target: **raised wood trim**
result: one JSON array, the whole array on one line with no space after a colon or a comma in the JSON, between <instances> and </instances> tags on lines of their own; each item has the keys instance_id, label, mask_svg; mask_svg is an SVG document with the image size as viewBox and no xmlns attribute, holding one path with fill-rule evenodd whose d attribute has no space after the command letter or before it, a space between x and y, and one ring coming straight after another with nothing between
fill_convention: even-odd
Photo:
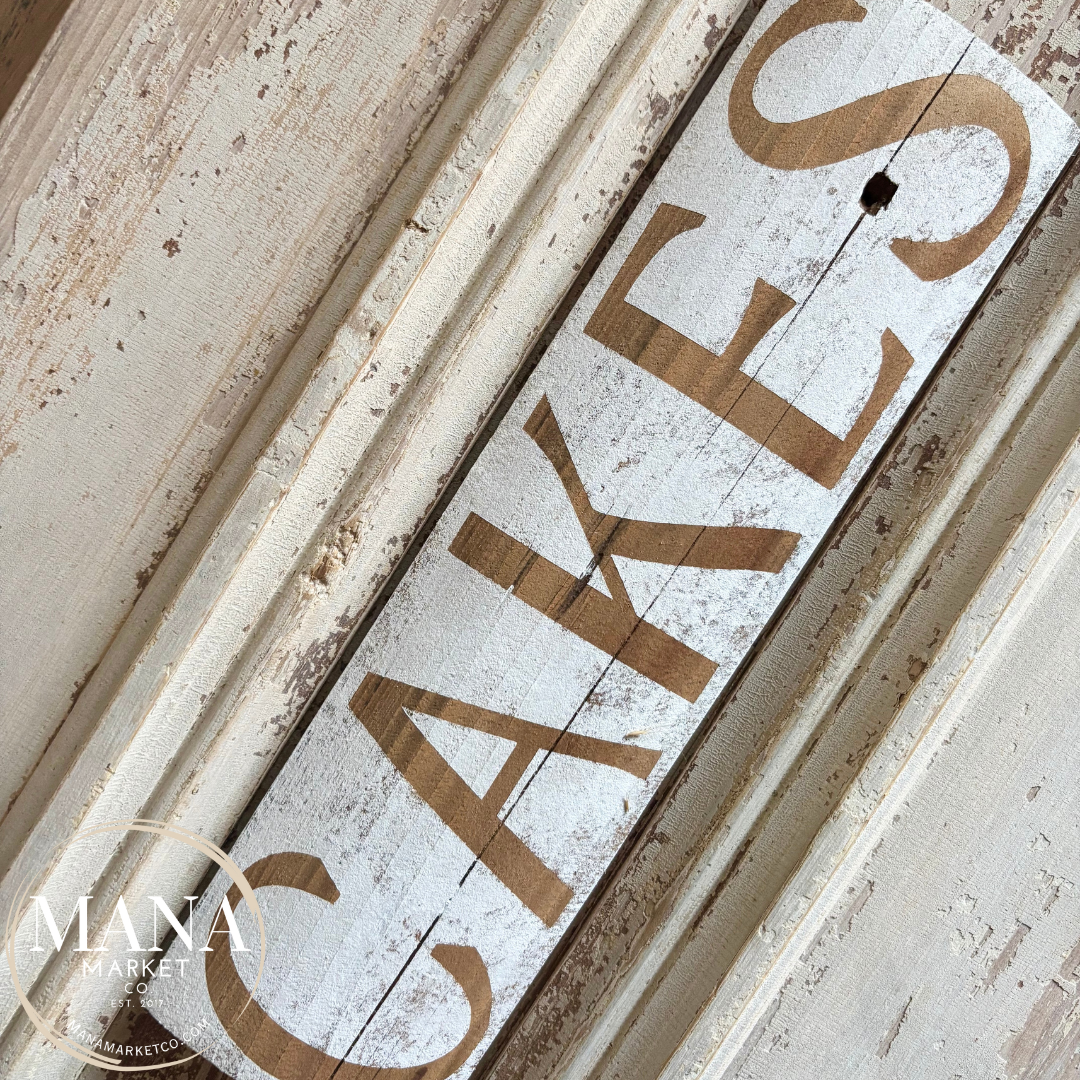
<instances>
[{"instance_id":1,"label":"raised wood trim","mask_svg":"<svg viewBox=\"0 0 1080 1080\"><path fill-rule=\"evenodd\" d=\"M740 3L685 0L553 0L535 8L517 7L498 20L412 159L424 163L441 156L420 191L412 168L390 189L374 227L397 235L375 267L358 258L323 302L341 322L297 400L233 497L226 483L208 544L154 625L133 666L120 677L105 663L94 678L118 680L105 701L89 686L79 705L92 712L69 730L92 731L64 776L45 760L12 810L5 857L12 862L0 893L9 896L14 882L45 869L54 841L80 823L135 815L189 825L218 840L225 839L266 768L455 468L497 398L571 284L741 8ZM166 874L182 892L198 883L201 866L156 866L152 844L104 852L91 864L59 868L61 891L118 889L132 874ZM3 1014L10 1025L0 1053L5 1068L33 1070L39 1053L5 993ZM39 987L57 1009L66 994L62 965L40 972ZM74 751L64 727L54 744L58 762ZM351 287L360 297L342 308Z\"/></svg>"},{"instance_id":2,"label":"raised wood trim","mask_svg":"<svg viewBox=\"0 0 1080 1080\"><path fill-rule=\"evenodd\" d=\"M472 435L611 217L607 198L638 171L642 143L652 147L736 12L730 6L609 4L582 27L580 6L552 5L522 38L514 61L529 55L539 37L550 48L524 75L511 64L475 110L462 102L459 117L472 117L466 161L439 175L346 320L303 397L212 540L56 795L16 864L21 874L71 822L134 807L224 837L306 700L399 555L401 537L415 529ZM717 903L759 849L776 862L768 881L777 887L806 850L816 819L807 817L788 848L777 849L772 832L802 812L769 817L776 802L814 803L799 773L816 745L828 750L805 775L832 776L824 765L856 751L856 770L892 714L862 673L876 656L888 670L887 696L905 696L941 640L921 641L909 621L940 596L942 619L954 618L1002 536L1001 506L1022 512L1068 428L1050 394L1075 322L1071 190L1043 218L1005 277L1005 293L992 298L956 359L995 357L996 379L973 397L969 384L944 374L858 506L836 532L836 543L728 706L727 719L754 721L732 768L716 764L729 748L706 742L653 826L646 832L526 1016L484 1065L502 1076L593 1075L613 1062L637 1060L643 1077L668 1047L659 1018L710 997L701 976L756 928L759 910L742 895ZM379 425L320 461L314 449L342 398L342 383L381 366L392 372L408 341L443 305L453 312L429 347L426 373L397 394L375 378L360 403L386 411ZM703 945L702 920L715 912L740 913L728 940ZM14 1068L35 1066L34 1051L14 1028L1 1050ZM975 504L988 525L975 550L954 547ZM116 852L121 875L152 870L152 852ZM666 978L681 963L695 965L689 999ZM557 131L538 128L529 104L571 119ZM587 193L596 205L584 230L570 195ZM40 986L49 1001L64 1002L62 971ZM99 879L105 862L79 868L75 888ZM356 465L340 502L318 503ZM272 557L256 541L286 524ZM195 865L177 870L178 892L199 878ZM830 783L826 815L852 775ZM1010 487L995 487L1005 462L1016 464ZM960 551L970 553L966 568L944 583ZM1041 437L1032 436L1041 409L1054 420ZM571 242L546 249L564 220ZM490 370L493 343L505 349L503 368ZM800 649L816 650L804 666L786 663ZM394 506L401 490L415 484L416 501ZM275 517L289 498L297 500L289 523ZM520 296L535 297L520 332ZM518 306L513 320L497 314L510 296ZM872 720L862 728L853 720L858 702ZM654 861L671 835L680 849ZM474 254L465 269L451 255Z\"/></svg>"}]
</instances>

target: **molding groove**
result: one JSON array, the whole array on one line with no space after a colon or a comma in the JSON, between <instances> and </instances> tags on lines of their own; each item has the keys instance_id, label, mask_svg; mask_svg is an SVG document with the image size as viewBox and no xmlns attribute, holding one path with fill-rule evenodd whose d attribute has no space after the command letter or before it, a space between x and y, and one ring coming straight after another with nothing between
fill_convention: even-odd
<instances>
[{"instance_id":1,"label":"molding groove","mask_svg":"<svg viewBox=\"0 0 1080 1080\"><path fill-rule=\"evenodd\" d=\"M374 267L369 253L355 254L314 316L312 335L337 327L309 378L284 369L271 400L296 400L231 501L225 480L205 496L202 523L211 536L130 667L99 699L92 681L79 707L97 712L77 728L93 732L62 779L45 761L13 809L0 857L11 865L0 891L43 869L52 844L82 825L135 815L160 819L224 840L335 660L415 535L743 7L739 0L553 0L501 13L369 228L392 239ZM895 748L889 741L979 625L978 604L995 604L1011 559L1021 569L1075 464L1070 457L1028 511L1074 434L1080 387L1077 181L1074 173L1040 221L826 551L725 702L680 774L528 1003L481 1065L481 1074L498 1078L696 1077L719 1045L752 1029L779 943L778 918L797 926L802 894L844 846L850 821L873 812L862 792ZM128 883L164 880L164 856L147 841L119 848L104 843L93 859L51 867L50 893L70 899L90 891L106 902ZM71 1076L76 1064L38 1047L6 991L0 1069L13 1076ZM72 996L68 956L37 972L37 1007L56 1016ZM195 860L180 866L171 855L169 878L174 899L194 887L205 869ZM261 441L276 414L269 405L251 422ZM441 159L429 184L420 161ZM1010 541L1012 517L1026 515Z\"/></svg>"},{"instance_id":2,"label":"molding groove","mask_svg":"<svg viewBox=\"0 0 1080 1080\"><path fill-rule=\"evenodd\" d=\"M728 1000L739 993L734 958L753 944L773 902L862 768L944 643L1015 527L1076 435L1080 390L1080 209L1075 165L938 377L849 511L833 530L833 541L727 695L678 778L643 828L535 995L482 1074L489 1077L652 1078L659 1075L714 992ZM719 1039L719 1027L697 1024L686 1045ZM678 1050L678 1062L697 1060L692 1050Z\"/></svg>"},{"instance_id":3,"label":"molding groove","mask_svg":"<svg viewBox=\"0 0 1080 1080\"><path fill-rule=\"evenodd\" d=\"M43 869L53 842L92 822L142 816L184 825L218 841L225 837L281 744L579 270L736 17L741 4L628 0L555 0L540 7L498 76L462 126L459 140L338 328L301 396L266 448L134 664L97 720L92 733L18 852L0 890L8 898L16 882ZM112 895L144 874L161 875L152 843L119 848L104 843L93 859L52 867L48 888L59 896ZM3 1069L22 1075L66 1075L64 1062L40 1060L11 993L4 993ZM69 992L64 954L38 974L33 994L39 1008L59 1013ZM178 897L197 882L204 868L171 864L169 878ZM32 782L23 794L27 806L41 805ZM18 804L9 836L22 835Z\"/></svg>"}]
</instances>

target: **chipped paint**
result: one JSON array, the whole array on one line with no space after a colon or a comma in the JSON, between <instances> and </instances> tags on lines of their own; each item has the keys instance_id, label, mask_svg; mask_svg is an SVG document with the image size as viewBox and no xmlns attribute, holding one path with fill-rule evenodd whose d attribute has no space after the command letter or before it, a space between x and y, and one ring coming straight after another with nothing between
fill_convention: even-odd
<instances>
[{"instance_id":1,"label":"chipped paint","mask_svg":"<svg viewBox=\"0 0 1080 1080\"><path fill-rule=\"evenodd\" d=\"M98 663L150 580L223 454L237 438L271 375L283 364L305 316L324 292L498 8L494 0L438 0L357 20L342 3L162 4L142 10L127 29L129 43L103 78L74 62L96 13L73 7L27 96L0 129L0 174L9 193L33 175L36 186L8 210L18 224L1 260L0 347L7 359L0 381L0 443L19 446L2 461L4 575L0 604L25 630L2 652L0 707L20 736L0 768L0 805L22 786L67 714L69 687L81 671ZM54 117L50 81L60 78L67 98L82 101L85 113L75 139L51 162L38 161L36 130ZM250 89L265 83L273 91L262 101ZM174 569L173 589L187 567Z\"/></svg>"}]
</instances>

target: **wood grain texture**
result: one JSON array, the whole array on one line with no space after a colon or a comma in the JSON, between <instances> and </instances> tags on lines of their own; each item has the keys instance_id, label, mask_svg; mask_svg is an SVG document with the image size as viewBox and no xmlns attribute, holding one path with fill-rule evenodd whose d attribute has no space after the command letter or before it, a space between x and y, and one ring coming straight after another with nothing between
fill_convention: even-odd
<instances>
[{"instance_id":1,"label":"wood grain texture","mask_svg":"<svg viewBox=\"0 0 1080 1080\"><path fill-rule=\"evenodd\" d=\"M1074 1068L1075 1041L1066 1018L1075 1008L1076 935L1074 762L1075 681L1071 679L1075 598L1069 583L1078 571L1077 452L1074 445L1054 473L849 793L719 990L688 1040L663 1077L873 1076L924 1073L1020 1077L1063 1076Z\"/></svg>"},{"instance_id":2,"label":"wood grain texture","mask_svg":"<svg viewBox=\"0 0 1080 1080\"><path fill-rule=\"evenodd\" d=\"M1078 209L1075 175L1060 191L1021 248L965 339L859 500L839 524L836 537L708 730L676 783L483 1075L511 1079L550 1077L655 1080L743 946L756 934L771 904L908 695L1058 458L1073 440L1080 401L1080 355L1076 350Z\"/></svg>"},{"instance_id":3,"label":"wood grain texture","mask_svg":"<svg viewBox=\"0 0 1080 1080\"><path fill-rule=\"evenodd\" d=\"M108 679L96 674L76 705L93 734L84 746L66 723L13 810L26 833L5 827L0 844L17 857L2 887L45 869L52 845L77 822L102 821L133 813L180 822L222 840L301 710L421 521L490 407L546 322L684 98L738 13L735 5L613 0L581 7L576 1L509 8L496 19L468 68L473 74L453 91L369 226L390 244L385 253L356 249L297 347L314 369L273 381L276 407L303 388L285 422L260 402L246 450L269 437L267 449L238 464L232 452L204 495L175 544L184 545L196 518L202 531L184 554L198 565L170 601L146 609L141 638L110 650ZM62 894L163 888L180 897L198 882L204 867L136 843L51 867L50 882ZM79 1007L106 1025L117 987L80 985L63 957L36 975L41 1006L60 1014ZM0 1048L5 1067L29 1073L66 1068L14 1023ZM331 347L315 365L319 335L334 336ZM176 565L174 544L146 595L173 561ZM61 784L63 761L76 762Z\"/></svg>"},{"instance_id":4,"label":"wood grain texture","mask_svg":"<svg viewBox=\"0 0 1080 1080\"><path fill-rule=\"evenodd\" d=\"M436 0L398 12L378 7L362 17L348 4L73 5L0 127L1 256L0 476L3 574L0 603L20 634L7 636L0 658L0 708L18 738L0 766L0 814L6 814L263 394L498 8L495 4ZM291 364L309 374L315 356L299 353ZM77 717L70 738L86 738Z\"/></svg>"},{"instance_id":5,"label":"wood grain texture","mask_svg":"<svg viewBox=\"0 0 1080 1080\"><path fill-rule=\"evenodd\" d=\"M1080 355L1076 348L1077 209L1074 180L1054 202L858 504L852 508L818 567L715 721L689 767L571 949L494 1072L497 1076L657 1077L743 947L758 933L772 903L907 698L1060 455L1075 440L1080 394Z\"/></svg>"},{"instance_id":6,"label":"wood grain texture","mask_svg":"<svg viewBox=\"0 0 1080 1080\"><path fill-rule=\"evenodd\" d=\"M1019 69L1045 88L1050 95L1070 112L1075 113L1080 103L1080 40L1075 29L1079 11L1075 2L1028 0L1014 4L987 3L982 0L941 0L937 5L952 15L1016 64Z\"/></svg>"},{"instance_id":7,"label":"wood grain texture","mask_svg":"<svg viewBox=\"0 0 1080 1080\"><path fill-rule=\"evenodd\" d=\"M6 0L0 7L0 120L6 114L34 65L43 51L69 5L70 0Z\"/></svg>"},{"instance_id":8,"label":"wood grain texture","mask_svg":"<svg viewBox=\"0 0 1080 1080\"><path fill-rule=\"evenodd\" d=\"M741 62L786 6L768 8L715 88L431 536L233 851L241 863L304 848L323 860L342 896L307 929L292 897L266 918L280 951L261 1006L300 1041L357 1065L403 1068L447 1054L468 1027L464 1002L430 962L432 947L469 944L483 958L493 993L491 1034L508 1015L750 645L922 380L926 377L1075 145L1074 126L1003 61L928 6L873 4L852 31L833 37L824 64L808 37L789 46L818 80L796 83L763 67L758 103L767 116L832 113L889 85L934 79L925 108L948 74L1003 86L1024 112L1032 155L1020 208L988 248L968 248L969 263L948 276L918 275L896 254L895 241L947 245L994 214L1012 171L1009 145L967 128L929 130L858 160L838 153L828 171L763 166L737 149L727 124L729 94ZM575 894L551 927L520 901L446 822L456 812L403 777L346 703L369 673L548 727L606 740L629 739L660 753L660 764L642 781L558 753L539 755L502 812L503 823ZM878 379L882 335L889 329L913 359L907 376L832 488L752 438L583 331L645 227L664 204L698 209L707 223L664 244L629 290L626 301L717 358L736 331L758 278L796 300L749 361L755 380L839 440L857 423ZM618 577L641 620L716 665L706 687L669 688L613 639L598 648L579 627L592 620L606 634L614 622L601 603L580 623L572 607L585 588L619 599L603 560L616 558L596 518L784 530L802 537L780 571L664 568L621 557ZM479 785L496 750L477 732L452 741L431 716L426 741L453 748L443 760L467 786ZM510 549L475 568L499 537L475 532L479 519L579 582L575 596L530 575L540 563ZM864 217L857 201L866 177L887 163L905 195L886 216ZM187 984L155 1012L169 1026L205 1012L205 989ZM267 1074L220 1042L208 1053L238 1077ZM551 414L566 452L537 445ZM559 472L564 456L572 462L586 499ZM522 572L500 578L507 559ZM283 1061L270 1074L294 1075ZM326 967L304 961L313 950Z\"/></svg>"}]
</instances>

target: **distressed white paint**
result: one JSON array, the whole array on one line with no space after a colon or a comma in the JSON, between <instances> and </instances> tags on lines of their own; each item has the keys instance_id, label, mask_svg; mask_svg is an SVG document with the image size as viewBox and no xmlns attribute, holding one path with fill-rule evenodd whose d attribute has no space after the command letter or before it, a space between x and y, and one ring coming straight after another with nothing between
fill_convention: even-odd
<instances>
[{"instance_id":1,"label":"distressed white paint","mask_svg":"<svg viewBox=\"0 0 1080 1080\"><path fill-rule=\"evenodd\" d=\"M365 228L498 7L484 2L425 2L359 14L349 3L162 3L73 4L48 50L0 128L0 353L0 603L9 632L0 653L0 711L16 737L0 764L0 811L8 844L25 838L25 818L6 815L48 748L46 769L53 788L92 728L123 670L99 678L97 708L68 714L270 381L282 367L291 393L273 395L271 429L244 447L248 467L303 385L336 323L322 329L320 343L289 353L354 244L383 249L389 237ZM128 665L147 636L145 614L129 625ZM166 574L174 591L199 549ZM64 723L66 754L52 740ZM157 610L172 597L158 587Z\"/></svg>"},{"instance_id":2,"label":"distressed white paint","mask_svg":"<svg viewBox=\"0 0 1080 1080\"><path fill-rule=\"evenodd\" d=\"M496 997L490 1036L517 1001L674 758L968 310L1074 144L1071 124L988 50L947 20L917 4L882 4L863 25L828 39L840 43L834 70L860 70L853 60L881 38L887 58L872 89L961 66L1004 83L1024 105L1033 134L1033 172L1021 211L984 257L949 280L927 285L889 269L886 240L911 228L915 212L932 235L949 236L960 217L952 199L897 210L856 231L822 284L810 267L814 255L834 255L859 214L855 201L866 177L886 162L888 150L812 175L819 204L807 199L808 174L780 174L796 193L790 204L767 206L763 261L727 268L730 280L716 301L717 329L698 328L672 299L690 295L724 236L753 217L734 205L753 185L753 167L725 139L726 78L722 79L443 519L234 851L242 866L272 851L305 850L321 855L343 896L311 922L275 920L272 896L266 903L269 931L289 976L268 983L259 997L278 1021L310 1043L343 1055L420 935L440 916L408 978L432 979L423 1011L410 993L392 994L349 1058L373 1064L403 1065L437 1056L455 1044L464 1026L463 1003L424 955L438 940L476 945L486 961ZM743 519L804 534L794 559L779 576L735 572L643 573L622 564L637 609L720 664L710 686L692 706L616 664L493 587L446 551L467 513L475 511L573 572L581 573L589 558L551 470L520 427L546 391L593 502L607 511L654 520L724 524ZM686 234L678 244L684 255L644 274L631 299L702 341L722 340L731 333L756 274L778 282L801 302L784 341L793 352L771 349L786 323L764 341L760 379L790 391L800 357L828 352L820 370L802 373L807 412L842 434L870 384L866 342L857 340L864 315L875 312L871 344L889 324L916 358L909 378L837 488L827 493L673 391L581 336L581 328L656 205L663 200L704 211L721 238ZM480 865L459 885L473 858L396 773L345 705L368 669L540 722L615 739L626 736L629 712L642 743L663 751L662 764L646 783L562 757L547 759L509 815L511 825L573 888L576 897L554 929L545 929ZM912 189L949 147L965 191L1002 172L993 144L955 137L914 139L889 169ZM203 994L189 995L156 1011L169 1027L210 1010ZM262 1075L233 1053L215 1050L212 1057L237 1076ZM809 255L799 274L784 241L794 235ZM867 90L834 83L836 105ZM838 348L831 313L855 345ZM870 282L885 280L887 310ZM326 960L326 968L299 962L312 953Z\"/></svg>"},{"instance_id":3,"label":"distressed white paint","mask_svg":"<svg viewBox=\"0 0 1080 1080\"><path fill-rule=\"evenodd\" d=\"M1077 330L1080 217L1075 164L941 373L834 532L835 536L712 719L677 782L649 819L488 1070L491 1080L538 1080L543 1077L655 1080L778 895L907 697L1060 457L1075 440L1080 404L1080 353Z\"/></svg>"},{"instance_id":4,"label":"distressed white paint","mask_svg":"<svg viewBox=\"0 0 1080 1080\"><path fill-rule=\"evenodd\" d=\"M1065 959L1077 945L1076 739L1075 581L1080 550L1080 454L1075 445L1060 464L881 744L746 948L663 1076L665 1080L806 1075L867 1076L913 1075L1042 1076L1040 1061L1068 1062L1076 1046L1067 1026L1038 1030L1057 1005L1070 1012L1076 987Z\"/></svg>"},{"instance_id":5,"label":"distressed white paint","mask_svg":"<svg viewBox=\"0 0 1080 1080\"><path fill-rule=\"evenodd\" d=\"M39 769L19 825L31 832L2 888L44 869L54 846L77 825L135 814L172 820L221 841L348 631L380 585L477 426L575 275L622 196L737 13L736 4L618 2L588 5L566 2L546 5L534 21L508 18L495 24L497 50L486 41L474 61L476 83L465 82L432 124L433 144L423 143L411 161L449 155L424 192L424 168L407 168L372 225L391 235L410 212L421 229L407 224L373 274L367 253L359 252L328 297L319 319L347 318L299 401L244 484L245 464L233 464L228 480L242 489L234 504L228 484L207 491L210 543L128 673L122 654L113 661L119 689L79 706L104 710L86 746L65 725L53 746L69 743L49 769ZM137 845L59 864L48 881L60 896L109 895L128 883L181 898L200 878L204 866ZM26 1026L15 1023L2 1046L5 1066L21 1075L65 1075L72 1062L29 1040ZM54 966L36 989L37 999L55 1015L77 996L74 984ZM84 1016L108 1015L116 986L78 986ZM416 350L430 330L432 309L445 313L444 332ZM272 408L250 436L253 443L274 431ZM392 391L405 366L415 368L404 392ZM10 827L0 840L14 850L22 834ZM73 756L76 764L57 790L57 774ZM351 293L371 273L353 310ZM15 1018L13 1002L5 998L5 1017Z\"/></svg>"},{"instance_id":6,"label":"distressed white paint","mask_svg":"<svg viewBox=\"0 0 1080 1080\"><path fill-rule=\"evenodd\" d=\"M979 335L965 340L907 440L915 468L901 471L895 458L884 467L880 485L846 522L845 534L822 562L841 562L838 573L822 573L810 597L805 592L754 666L752 681L740 687L697 756L687 788L706 786L715 814L697 851L680 834L694 833L689 820L705 818L686 790L670 802L638 847L648 850L650 834L677 835L692 850L656 926L557 1070L565 1080L582 1080L613 1068L626 1078L654 1077L665 1059L663 1044L673 1050L726 969L720 958L759 929L755 917L774 899L765 881L753 882L753 863L780 868L805 853L797 847L799 834L812 841L824 791L841 787L841 763L855 776L868 745L919 676L955 610L969 599L1009 522L1024 514L1059 445L1074 439L1080 392L1080 354L1075 346L1080 280L1074 276L1048 312L1038 312L1021 281L1029 253L1012 267L1002 284L1016 304L1008 322L1017 336L1005 343L982 323ZM975 390L994 400L994 409L943 478L933 499L910 525L906 540L872 576L877 549L900 522L905 478L922 473L921 450L958 399L971 408ZM775 712L777 734L756 762L751 757L744 790L727 803L745 746L733 733L767 723ZM992 345L1022 361L996 394L986 383ZM669 854L664 867L645 868L632 856L624 890L642 891L643 881L671 874ZM1069 257L1064 240L1076 233L1075 211L1068 203L1070 220L1033 257ZM798 687L796 652L819 656L810 685L788 700L789 687ZM835 613L837 592L857 612L834 638L823 632ZM785 872L758 870L758 878L782 882ZM1029 325L1018 327L1021 307ZM566 965L584 964L571 953Z\"/></svg>"}]
</instances>

